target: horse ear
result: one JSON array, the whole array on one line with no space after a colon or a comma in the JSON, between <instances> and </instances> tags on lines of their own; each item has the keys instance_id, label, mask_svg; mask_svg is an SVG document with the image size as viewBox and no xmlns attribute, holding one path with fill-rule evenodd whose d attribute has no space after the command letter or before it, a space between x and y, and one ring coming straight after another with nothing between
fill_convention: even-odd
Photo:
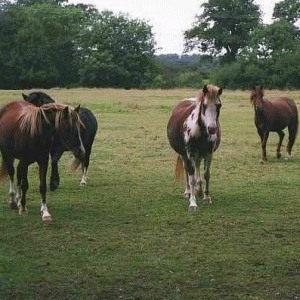
<instances>
[{"instance_id":1,"label":"horse ear","mask_svg":"<svg viewBox=\"0 0 300 300\"><path fill-rule=\"evenodd\" d=\"M223 90L222 88L219 88L218 95L220 96L222 94Z\"/></svg>"},{"instance_id":2,"label":"horse ear","mask_svg":"<svg viewBox=\"0 0 300 300\"><path fill-rule=\"evenodd\" d=\"M63 110L63 116L65 117L69 116L69 108L67 105Z\"/></svg>"},{"instance_id":3,"label":"horse ear","mask_svg":"<svg viewBox=\"0 0 300 300\"><path fill-rule=\"evenodd\" d=\"M76 111L78 114L80 109L80 104L73 110Z\"/></svg>"},{"instance_id":4,"label":"horse ear","mask_svg":"<svg viewBox=\"0 0 300 300\"><path fill-rule=\"evenodd\" d=\"M23 93L22 92L22 96L25 101L27 101L28 97L28 96Z\"/></svg>"},{"instance_id":5,"label":"horse ear","mask_svg":"<svg viewBox=\"0 0 300 300\"><path fill-rule=\"evenodd\" d=\"M203 88L203 94L206 95L204 94L208 93L208 89L206 84Z\"/></svg>"}]
</instances>

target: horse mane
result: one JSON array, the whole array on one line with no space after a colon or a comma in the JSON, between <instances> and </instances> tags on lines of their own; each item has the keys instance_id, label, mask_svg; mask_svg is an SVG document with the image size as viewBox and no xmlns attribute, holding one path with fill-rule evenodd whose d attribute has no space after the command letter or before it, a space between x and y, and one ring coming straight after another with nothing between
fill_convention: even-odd
<instances>
[{"instance_id":1,"label":"horse mane","mask_svg":"<svg viewBox=\"0 0 300 300\"><path fill-rule=\"evenodd\" d=\"M20 121L20 130L24 132L26 132L32 137L36 134L42 131L43 118L48 124L50 122L49 121L44 112L42 112L40 108L32 105L23 108L19 119Z\"/></svg>"},{"instance_id":2,"label":"horse mane","mask_svg":"<svg viewBox=\"0 0 300 300\"><path fill-rule=\"evenodd\" d=\"M50 110L55 113L55 128L57 129L61 127L62 121L67 113L69 122L71 129L73 129L75 125L80 124L78 125L83 125L83 124L79 116L75 111L75 109L69 106L61 104L55 103L48 103L39 107L33 106L28 106L24 108L20 116L20 127L21 131L29 133L30 137L32 137L37 134L41 132L42 126L45 122L50 124L49 117L48 119L47 114Z\"/></svg>"},{"instance_id":3,"label":"horse mane","mask_svg":"<svg viewBox=\"0 0 300 300\"><path fill-rule=\"evenodd\" d=\"M83 126L82 120L81 119L78 114L73 107L70 106L57 103L48 103L43 105L39 108L45 112L51 110L51 111L55 111L55 127L56 129L60 128L63 119L64 119L66 113L68 115L68 119L71 127L71 129L76 125L78 124L82 126Z\"/></svg>"},{"instance_id":4,"label":"horse mane","mask_svg":"<svg viewBox=\"0 0 300 300\"><path fill-rule=\"evenodd\" d=\"M199 91L197 98L197 101L201 103L202 104L204 100L204 96L207 95L209 99L213 99L217 98L220 94L222 90L218 87L212 84L205 85L203 89Z\"/></svg>"}]
</instances>

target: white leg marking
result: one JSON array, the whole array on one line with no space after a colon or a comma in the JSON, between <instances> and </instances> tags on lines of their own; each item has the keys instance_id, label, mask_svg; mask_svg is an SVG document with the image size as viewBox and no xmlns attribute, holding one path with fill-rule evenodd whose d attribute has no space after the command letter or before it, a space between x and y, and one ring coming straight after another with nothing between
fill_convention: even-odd
<instances>
[{"instance_id":1,"label":"white leg marking","mask_svg":"<svg viewBox=\"0 0 300 300\"><path fill-rule=\"evenodd\" d=\"M11 179L10 181L10 186L9 190L10 200L10 206L12 209L17 208L16 197L16 193L14 187L13 181Z\"/></svg>"},{"instance_id":2,"label":"white leg marking","mask_svg":"<svg viewBox=\"0 0 300 300\"><path fill-rule=\"evenodd\" d=\"M17 190L15 199L17 206L19 210L19 214L22 214L28 211L27 210L26 208L22 206L21 202L22 196L22 191L20 186L17 186Z\"/></svg>"},{"instance_id":3,"label":"white leg marking","mask_svg":"<svg viewBox=\"0 0 300 300\"><path fill-rule=\"evenodd\" d=\"M52 218L48 210L47 205L42 203L41 206L42 219L44 222L48 222L52 221Z\"/></svg>"},{"instance_id":4,"label":"white leg marking","mask_svg":"<svg viewBox=\"0 0 300 300\"><path fill-rule=\"evenodd\" d=\"M189 210L191 211L195 211L197 209L196 198L196 180L194 175L190 175L188 176L189 180L190 192L190 197L189 202L190 200Z\"/></svg>"},{"instance_id":5,"label":"white leg marking","mask_svg":"<svg viewBox=\"0 0 300 300\"><path fill-rule=\"evenodd\" d=\"M88 180L87 177L87 170L84 166L83 171L83 173L82 178L80 184L82 186L86 185Z\"/></svg>"},{"instance_id":6,"label":"white leg marking","mask_svg":"<svg viewBox=\"0 0 300 300\"><path fill-rule=\"evenodd\" d=\"M286 154L285 160L288 160L293 158L293 156L287 153Z\"/></svg>"}]
</instances>

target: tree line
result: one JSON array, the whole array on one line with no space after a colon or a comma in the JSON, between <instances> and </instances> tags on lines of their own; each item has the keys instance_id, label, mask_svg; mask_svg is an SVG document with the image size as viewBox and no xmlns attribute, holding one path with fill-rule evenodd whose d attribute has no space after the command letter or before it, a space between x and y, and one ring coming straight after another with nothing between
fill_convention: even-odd
<instances>
[{"instance_id":1,"label":"tree line","mask_svg":"<svg viewBox=\"0 0 300 300\"><path fill-rule=\"evenodd\" d=\"M246 89L257 83L269 88L300 88L300 32L299 28L300 0L286 0L276 3L271 24L264 24L259 6L252 0L209 0L200 6L201 12L197 16L192 28L185 32L185 54L180 56L176 54L155 55L156 50L155 37L149 24L143 20L133 19L127 14L115 14L109 11L99 12L94 6L81 4L71 5L62 0L18 0L14 2L0 0L0 88L5 89L31 88L36 87L47 88L55 86L66 87L86 86L92 87L144 88L201 87L209 81L225 88L236 89ZM199 54L187 55L191 50L198 50Z\"/></svg>"}]
</instances>

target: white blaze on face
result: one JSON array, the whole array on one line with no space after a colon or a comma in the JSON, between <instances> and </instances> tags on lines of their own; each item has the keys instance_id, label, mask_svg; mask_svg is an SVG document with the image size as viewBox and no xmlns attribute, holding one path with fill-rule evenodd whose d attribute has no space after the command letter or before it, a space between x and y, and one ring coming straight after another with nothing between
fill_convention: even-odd
<instances>
[{"instance_id":1,"label":"white blaze on face","mask_svg":"<svg viewBox=\"0 0 300 300\"><path fill-rule=\"evenodd\" d=\"M206 97L205 96L201 114L201 119L206 129L210 141L214 141L217 139L218 119L218 106L219 102L218 99L211 100Z\"/></svg>"}]
</instances>

